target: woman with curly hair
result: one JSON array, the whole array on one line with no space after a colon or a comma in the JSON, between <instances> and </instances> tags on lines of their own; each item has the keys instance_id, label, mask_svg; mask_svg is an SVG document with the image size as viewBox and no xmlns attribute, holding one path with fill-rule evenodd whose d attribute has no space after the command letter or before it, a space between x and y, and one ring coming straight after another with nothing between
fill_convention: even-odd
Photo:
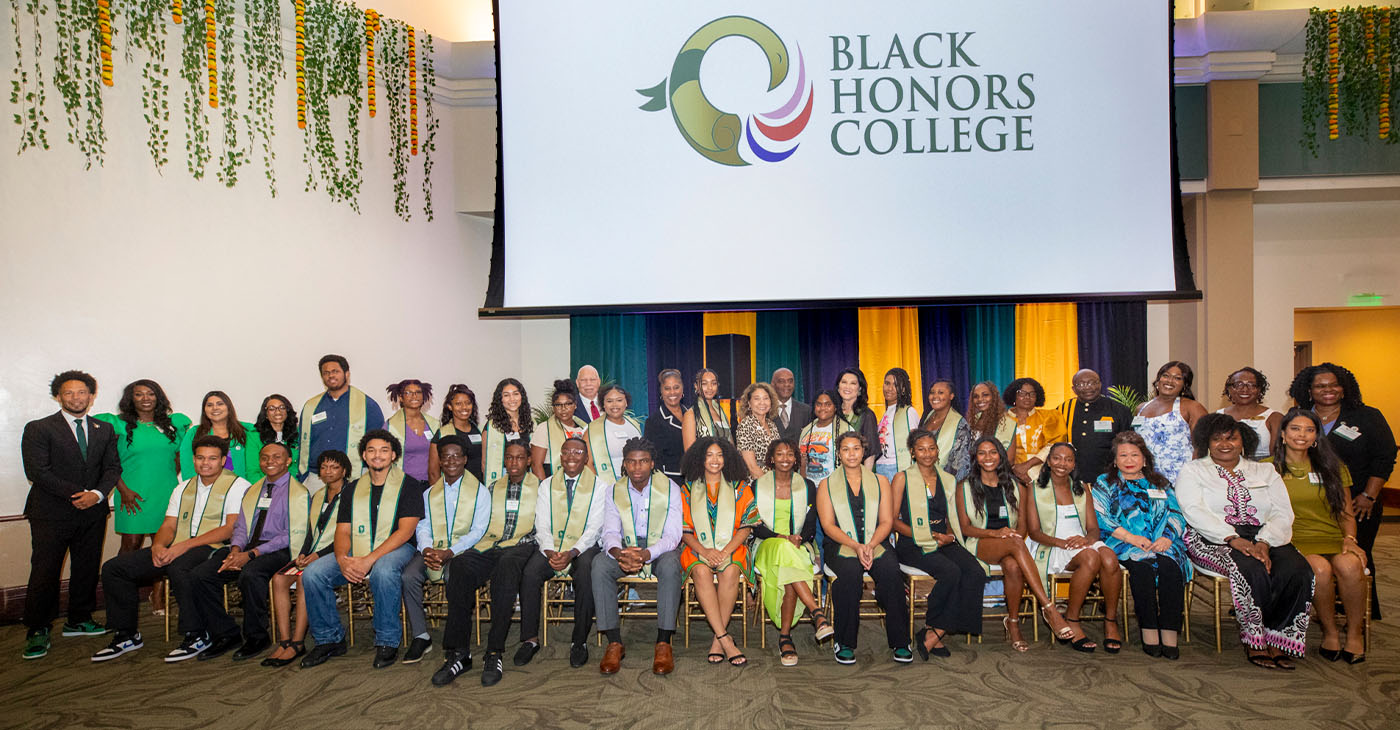
<instances>
[{"instance_id":1,"label":"woman with curly hair","mask_svg":"<svg viewBox=\"0 0 1400 730\"><path fill-rule=\"evenodd\" d=\"M1269 455L1283 419L1283 414L1264 405L1263 399L1269 388L1269 381L1263 373L1251 367L1246 366L1230 374L1227 379L1222 394L1230 400L1230 405L1216 411L1230 416L1255 430L1261 442L1252 456L1255 460L1262 460Z\"/></svg>"},{"instance_id":2,"label":"woman with curly hair","mask_svg":"<svg viewBox=\"0 0 1400 730\"><path fill-rule=\"evenodd\" d=\"M291 451L291 464L297 464L299 457L300 436L297 415L289 400L280 394L272 394L263 399L258 415L254 423L254 431L256 438L255 449L251 452L260 454L262 445L269 443L285 443ZM261 469L259 465L258 475L261 476Z\"/></svg>"},{"instance_id":3,"label":"woman with curly hair","mask_svg":"<svg viewBox=\"0 0 1400 730\"><path fill-rule=\"evenodd\" d=\"M991 435L1003 444L1013 465L1018 463L1015 436L1018 421L1008 411L995 383L989 380L975 384L969 394L968 414L966 419L973 439Z\"/></svg>"},{"instance_id":4,"label":"woman with curly hair","mask_svg":"<svg viewBox=\"0 0 1400 730\"><path fill-rule=\"evenodd\" d=\"M499 382L494 391L487 413L487 422L482 433L482 454L484 461L484 474L483 483L489 486L505 474L504 459L507 444L519 441L525 446L527 454L534 423L530 405L523 385L516 378L505 378Z\"/></svg>"},{"instance_id":5,"label":"woman with curly hair","mask_svg":"<svg viewBox=\"0 0 1400 730\"><path fill-rule=\"evenodd\" d=\"M551 414L542 428L536 428L530 441L532 470L536 477L544 481L560 468L561 448L567 438L583 438L588 424L575 416L578 397L573 381L567 378L554 381L551 395Z\"/></svg>"},{"instance_id":6,"label":"woman with curly hair","mask_svg":"<svg viewBox=\"0 0 1400 730\"><path fill-rule=\"evenodd\" d=\"M433 436L429 452L428 475L427 483L435 484L441 474L438 446L440 438L451 435L461 435L468 448L466 470L480 481L483 477L482 458L482 435L478 425L480 416L475 394L467 385L458 383L450 386L445 397L439 426Z\"/></svg>"},{"instance_id":7,"label":"woman with curly hair","mask_svg":"<svg viewBox=\"0 0 1400 730\"><path fill-rule=\"evenodd\" d=\"M1330 661L1344 659L1353 665L1365 661L1362 617L1365 609L1364 572L1367 557L1356 541L1356 522L1350 497L1351 477L1345 465L1338 459L1327 438L1323 436L1321 419L1313 412L1294 407L1282 419L1283 425L1273 449L1273 464L1287 488L1295 516L1293 542L1312 567L1314 576L1313 602L1323 633L1319 654ZM1348 618L1345 644L1340 640L1335 609L1338 588Z\"/></svg>"},{"instance_id":8,"label":"woman with curly hair","mask_svg":"<svg viewBox=\"0 0 1400 730\"><path fill-rule=\"evenodd\" d=\"M399 438L404 450L400 465L404 473L426 483L429 467L432 438L439 426L438 421L424 411L432 402L432 385L416 379L406 379L385 387L389 401L396 410L385 422L384 428Z\"/></svg>"},{"instance_id":9,"label":"woman with curly hair","mask_svg":"<svg viewBox=\"0 0 1400 730\"><path fill-rule=\"evenodd\" d=\"M1046 401L1044 387L1034 378L1024 377L1013 380L1002 393L1002 400L1008 409L1008 413L1016 422L1014 456L1012 463L1014 476L1023 484L1030 484L1029 470L1035 466L1043 463L1045 455L1039 452L1051 444L1069 440L1064 419L1056 410L1044 408ZM1087 479L1097 475L1084 474Z\"/></svg>"},{"instance_id":10,"label":"woman with curly hair","mask_svg":"<svg viewBox=\"0 0 1400 730\"><path fill-rule=\"evenodd\" d=\"M1372 551L1382 516L1381 491L1394 470L1397 448L1393 432L1380 411L1364 403L1356 378L1349 370L1330 361L1301 370L1290 385L1289 394L1300 408L1311 410L1321 418L1323 432L1352 476L1351 494L1352 506L1357 522L1357 542L1367 554L1368 566L1372 572L1372 615L1377 621L1382 617L1376 587L1378 582Z\"/></svg>"},{"instance_id":11,"label":"woman with curly hair","mask_svg":"<svg viewBox=\"0 0 1400 730\"><path fill-rule=\"evenodd\" d=\"M621 481L624 476L623 466L624 448L629 440L641 437L641 425L627 413L632 401L630 394L621 385L609 384L600 391L598 398L603 407L603 417L590 422L586 433L590 462L596 475L610 483Z\"/></svg>"},{"instance_id":12,"label":"woman with curly hair","mask_svg":"<svg viewBox=\"0 0 1400 730\"><path fill-rule=\"evenodd\" d=\"M744 463L752 478L756 479L765 472L763 460L767 453L769 445L781 437L776 421L772 418L774 405L778 402L776 393L768 383L751 383L742 393L737 404L739 421L735 434L738 447Z\"/></svg>"},{"instance_id":13,"label":"woman with curly hair","mask_svg":"<svg viewBox=\"0 0 1400 730\"><path fill-rule=\"evenodd\" d=\"M1190 366L1180 361L1169 361L1159 368L1152 386L1152 398L1140 407L1133 421L1133 429L1140 434L1151 450L1158 469L1168 480L1174 482L1181 466L1192 459L1191 429L1200 417L1207 415L1204 407L1194 399L1192 388L1194 376Z\"/></svg>"}]
</instances>

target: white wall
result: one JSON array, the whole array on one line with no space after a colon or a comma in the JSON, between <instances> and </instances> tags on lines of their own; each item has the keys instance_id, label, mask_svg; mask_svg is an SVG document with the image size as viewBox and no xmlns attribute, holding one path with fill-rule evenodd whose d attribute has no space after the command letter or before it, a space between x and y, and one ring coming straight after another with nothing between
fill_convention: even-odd
<instances>
[{"instance_id":1,"label":"white wall","mask_svg":"<svg viewBox=\"0 0 1400 730\"><path fill-rule=\"evenodd\" d=\"M1287 402L1286 390L1293 373L1293 309L1300 308L1345 306L1350 295L1367 292L1387 294L1385 304L1400 304L1400 200L1347 202L1261 203L1255 204L1255 319L1254 328L1255 366L1271 378L1271 390L1266 399L1273 408L1282 408Z\"/></svg>"}]
</instances>

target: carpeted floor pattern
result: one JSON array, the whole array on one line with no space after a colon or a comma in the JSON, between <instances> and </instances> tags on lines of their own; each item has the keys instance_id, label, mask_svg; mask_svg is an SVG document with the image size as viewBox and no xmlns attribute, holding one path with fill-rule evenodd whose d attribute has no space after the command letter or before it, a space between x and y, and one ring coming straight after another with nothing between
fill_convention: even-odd
<instances>
[{"instance_id":1,"label":"carpeted floor pattern","mask_svg":"<svg viewBox=\"0 0 1400 730\"><path fill-rule=\"evenodd\" d=\"M552 628L553 641L525 668L512 667L507 650L505 680L489 689L479 685L480 647L475 668L446 689L428 683L444 657L439 645L420 664L373 671L370 627L365 621L349 654L312 669L273 669L222 659L165 665L160 619L146 615L146 648L109 663L94 666L88 659L107 639L57 637L48 658L22 662L23 627L0 627L0 728L275 728L284 729L408 727L459 728L707 728L1114 727L1118 728L1259 727L1395 728L1400 725L1400 631L1400 567L1400 535L1400 526L1386 525L1376 553L1383 567L1380 590L1391 621L1374 623L1368 662L1355 666L1328 662L1311 653L1293 673L1257 669L1245 663L1232 618L1224 618L1225 651L1216 654L1208 609L1198 601L1193 610L1193 639L1177 663L1145 657L1136 638L1117 656L1080 654L1049 642L1046 630L1028 654L1013 653L992 620L981 644L952 643L952 658L902 665L891 663L878 622L864 624L855 667L832 662L829 643L818 648L807 625L795 632L801 663L790 669L778 664L771 627L768 650L759 650L756 631L750 629L749 667L710 666L704 662L710 634L700 621L694 625L689 649L677 639L677 669L669 678L649 673L654 629L640 622L623 625L630 652L619 675L602 678L596 668L602 650L591 644L591 664L581 669L568 668L567 626ZM1085 623L1092 638L1102 639L1101 627ZM1309 644L1314 652L1319 636L1315 628Z\"/></svg>"}]
</instances>

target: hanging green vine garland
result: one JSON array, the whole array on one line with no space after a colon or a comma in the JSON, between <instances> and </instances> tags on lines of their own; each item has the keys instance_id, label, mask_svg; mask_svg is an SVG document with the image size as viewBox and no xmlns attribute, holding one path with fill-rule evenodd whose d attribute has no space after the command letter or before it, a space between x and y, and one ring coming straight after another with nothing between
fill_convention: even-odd
<instances>
[{"instance_id":1,"label":"hanging green vine garland","mask_svg":"<svg viewBox=\"0 0 1400 730\"><path fill-rule=\"evenodd\" d=\"M22 127L18 154L31 147L49 148L45 125L50 121L43 107L46 99L44 77L40 63L43 54L41 16L47 15L47 7L40 4L39 0L27 0L24 7L33 26L33 76L24 62L23 36L20 24L20 0L11 0L11 22L14 34L16 60L11 83L10 103L21 108L13 117L16 124Z\"/></svg>"},{"instance_id":2,"label":"hanging green vine garland","mask_svg":"<svg viewBox=\"0 0 1400 730\"><path fill-rule=\"evenodd\" d=\"M99 42L97 26L97 8L95 0L54 0L57 47L54 57L54 86L60 93L69 127L68 140L78 148L85 158L85 169L90 169L94 162L101 166L104 160L106 136L103 120L103 102L101 90Z\"/></svg>"},{"instance_id":3,"label":"hanging green vine garland","mask_svg":"<svg viewBox=\"0 0 1400 730\"><path fill-rule=\"evenodd\" d=\"M233 187L237 184L238 168L247 162L249 151L240 146L238 126L247 118L238 110L237 79L235 64L233 0L216 0L214 6L217 31L218 61L218 80L217 84L220 114L223 122L222 151L217 177L227 187Z\"/></svg>"},{"instance_id":4,"label":"hanging green vine garland","mask_svg":"<svg viewBox=\"0 0 1400 730\"><path fill-rule=\"evenodd\" d=\"M204 32L204 10L198 3L191 3L185 10L182 26L181 77L186 83L186 91L183 102L186 130L186 155L187 167L192 177L199 180L204 177L206 166L212 157L209 138L208 120L205 112L207 63Z\"/></svg>"},{"instance_id":5,"label":"hanging green vine garland","mask_svg":"<svg viewBox=\"0 0 1400 730\"><path fill-rule=\"evenodd\" d=\"M383 62L383 69L379 76L382 80L385 99L388 103L390 135L389 156L392 167L393 190L395 195L394 210L396 215L406 222L410 219L409 198L407 190L407 169L409 155L407 121L407 68L404 62L406 42L405 26L400 22L383 18L382 30L377 34L377 40Z\"/></svg>"},{"instance_id":6,"label":"hanging green vine garland","mask_svg":"<svg viewBox=\"0 0 1400 730\"><path fill-rule=\"evenodd\" d=\"M439 123L434 113L435 75L433 53L433 37L425 32L423 42L424 50L417 55L423 63L422 87L425 127L425 133L421 150L423 158L423 172L422 189L424 197L424 213L428 221L434 220L432 197L432 183L433 153L436 149L435 138Z\"/></svg>"},{"instance_id":7,"label":"hanging green vine garland","mask_svg":"<svg viewBox=\"0 0 1400 730\"><path fill-rule=\"evenodd\" d=\"M165 59L168 0L126 0L121 6L121 13L127 17L125 58L130 65L136 64L134 51L144 51L147 57L142 66L142 96L143 116L148 128L147 148L158 171L168 162L169 102L169 71Z\"/></svg>"},{"instance_id":8,"label":"hanging green vine garland","mask_svg":"<svg viewBox=\"0 0 1400 730\"><path fill-rule=\"evenodd\" d=\"M1330 140L1343 136L1372 137L1392 145L1400 141L1391 131L1390 124L1393 100L1400 89L1400 65L1400 43L1394 28L1400 21L1400 9L1384 7L1363 7L1338 10L1312 10L1304 32L1306 42L1303 67L1303 98L1301 109L1303 128L1302 146L1316 156L1318 152L1318 129L1321 124L1328 129Z\"/></svg>"},{"instance_id":9,"label":"hanging green vine garland","mask_svg":"<svg viewBox=\"0 0 1400 730\"><path fill-rule=\"evenodd\" d=\"M362 14L354 6L332 0L309 0L306 4L306 54L305 64L308 116L304 137L306 142L304 158L308 166L306 189L313 190L324 184L331 201L346 202L356 212L360 211L358 197L362 182L362 165L359 148L359 116L362 110L360 64L363 54ZM348 132L345 144L343 169L330 121L330 100L338 96L348 96L346 124Z\"/></svg>"},{"instance_id":10,"label":"hanging green vine garland","mask_svg":"<svg viewBox=\"0 0 1400 730\"><path fill-rule=\"evenodd\" d=\"M249 86L248 122L250 135L256 138L261 149L264 172L271 196L276 198L277 192L274 164L276 157L272 142L274 134L274 109L277 80L285 78L283 49L281 43L280 13L278 0L247 0L247 20L242 51L243 66L248 70Z\"/></svg>"}]
</instances>

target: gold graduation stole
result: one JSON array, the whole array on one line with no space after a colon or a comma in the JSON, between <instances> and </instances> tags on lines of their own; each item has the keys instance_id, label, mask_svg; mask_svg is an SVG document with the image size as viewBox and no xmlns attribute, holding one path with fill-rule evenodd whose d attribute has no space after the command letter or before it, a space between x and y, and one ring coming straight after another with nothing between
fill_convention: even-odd
<instances>
[{"instance_id":1,"label":"gold graduation stole","mask_svg":"<svg viewBox=\"0 0 1400 730\"><path fill-rule=\"evenodd\" d=\"M908 414L912 409L906 405L896 408L892 418L891 429L894 444L897 468L900 471L908 469L913 464L908 444L909 431Z\"/></svg>"},{"instance_id":2,"label":"gold graduation stole","mask_svg":"<svg viewBox=\"0 0 1400 730\"><path fill-rule=\"evenodd\" d=\"M249 532L247 537L251 540L251 534L256 516L257 504L266 485L266 477L260 479L245 492L241 505L241 515ZM296 536L289 530L293 524L292 515L306 508L305 494L306 490L294 476L289 476L288 501L289 533L292 538ZM300 546L300 542L290 542L289 549L295 549Z\"/></svg>"},{"instance_id":3,"label":"gold graduation stole","mask_svg":"<svg viewBox=\"0 0 1400 730\"><path fill-rule=\"evenodd\" d=\"M1008 414L1004 414L993 435L1009 453L1012 444L1015 438L1018 423L1014 416Z\"/></svg>"},{"instance_id":4,"label":"gold graduation stole","mask_svg":"<svg viewBox=\"0 0 1400 730\"><path fill-rule=\"evenodd\" d=\"M401 444L406 444L406 437L408 430L405 412L399 408L386 420L385 428L399 439ZM427 428L426 437L430 440L439 427L438 421L426 413L422 413Z\"/></svg>"},{"instance_id":5,"label":"gold graduation stole","mask_svg":"<svg viewBox=\"0 0 1400 730\"><path fill-rule=\"evenodd\" d=\"M838 527L850 538L862 544L877 530L881 494L878 480L873 471L861 467L861 497L864 505L863 526L858 535L850 502L850 496L844 464L837 467L826 480L828 495L832 504ZM856 557L855 551L848 546L842 545L838 553L845 557ZM885 552L882 544L875 547L874 556L878 558Z\"/></svg>"},{"instance_id":6,"label":"gold graduation stole","mask_svg":"<svg viewBox=\"0 0 1400 730\"><path fill-rule=\"evenodd\" d=\"M558 418L552 417L547 420L547 433L546 452L550 468L550 475L560 471L560 451L567 436ZM588 425L575 415L573 422L576 427L586 429Z\"/></svg>"},{"instance_id":7,"label":"gold graduation stole","mask_svg":"<svg viewBox=\"0 0 1400 730\"><path fill-rule=\"evenodd\" d=\"M791 495L790 525L777 525L777 511L776 480L774 472L768 470L756 482L754 487L758 513L765 524L774 532L786 535L800 535L802 526L805 521L808 502L807 486L806 481L802 476L796 473L792 474ZM799 509L804 511L799 515Z\"/></svg>"},{"instance_id":8,"label":"gold graduation stole","mask_svg":"<svg viewBox=\"0 0 1400 730\"><path fill-rule=\"evenodd\" d=\"M488 422L482 431L482 442L484 465L484 483L493 484L498 479L505 475L504 466L504 455L507 442L505 435L498 430L494 425Z\"/></svg>"},{"instance_id":9,"label":"gold graduation stole","mask_svg":"<svg viewBox=\"0 0 1400 730\"><path fill-rule=\"evenodd\" d=\"M574 496L571 504L565 482L567 477L562 470L556 470L549 480L549 502L550 508L546 516L549 521L549 532L555 543L557 552L567 552L575 547L587 526L587 521L596 479L590 470L584 468L576 478Z\"/></svg>"},{"instance_id":10,"label":"gold graduation stole","mask_svg":"<svg viewBox=\"0 0 1400 730\"><path fill-rule=\"evenodd\" d=\"M1039 519L1042 533L1052 537L1057 537L1056 532L1058 525L1057 507L1053 483L1047 484L1046 488L1041 488L1034 482L1029 490ZM1085 489L1084 494L1075 496L1071 487L1072 502L1083 528L1084 516L1086 512L1089 490ZM1043 574L1047 570L1049 555L1053 547L1038 543L1033 555Z\"/></svg>"},{"instance_id":11,"label":"gold graduation stole","mask_svg":"<svg viewBox=\"0 0 1400 730\"><path fill-rule=\"evenodd\" d=\"M180 500L180 513L177 519L174 542L202 535L222 526L224 522L223 504L229 490L238 478L234 472L224 469L211 486L201 514L197 516L193 515L196 494L200 477L197 475L188 481L182 489ZM222 547L225 543L221 542L210 547Z\"/></svg>"},{"instance_id":12,"label":"gold graduation stole","mask_svg":"<svg viewBox=\"0 0 1400 730\"><path fill-rule=\"evenodd\" d=\"M394 529L397 506L405 475L396 464L389 471L379 499L376 523L370 526L370 505L372 486L370 473L366 473L358 479L354 488L352 511L351 556L364 557L385 542Z\"/></svg>"},{"instance_id":13,"label":"gold graduation stole","mask_svg":"<svg viewBox=\"0 0 1400 730\"><path fill-rule=\"evenodd\" d=\"M367 418L367 400L365 394L355 386L349 386L348 395L350 399L348 406L349 420L345 451L351 463L351 471L347 476L358 475L363 468L358 451L358 443L366 432ZM324 392L306 401L299 416L299 425L301 450L298 459L298 474L308 473L311 447L312 418L323 397L330 397Z\"/></svg>"},{"instance_id":14,"label":"gold graduation stole","mask_svg":"<svg viewBox=\"0 0 1400 730\"><path fill-rule=\"evenodd\" d=\"M713 524L709 519L707 486L703 477L691 482L688 487L692 528L699 542L705 547L711 549L721 549L733 538L737 498L736 493L737 483L721 482L717 495L716 516Z\"/></svg>"},{"instance_id":15,"label":"gold graduation stole","mask_svg":"<svg viewBox=\"0 0 1400 730\"><path fill-rule=\"evenodd\" d=\"M440 477L427 491L425 502L427 509L432 544L432 548L441 550L446 549L459 537L469 533L472 523L479 491L480 482L469 472L464 472L461 478L453 518L451 526L447 524L446 485L445 477ZM442 580L443 570L425 569L430 579L434 581Z\"/></svg>"},{"instance_id":16,"label":"gold graduation stole","mask_svg":"<svg viewBox=\"0 0 1400 730\"><path fill-rule=\"evenodd\" d=\"M594 472L605 480L615 482L624 481L628 478L617 469L617 465L613 464L605 434L606 416L593 421L589 424L586 436L589 443ZM637 429L640 434L641 429L639 423L630 417L624 416L624 421Z\"/></svg>"},{"instance_id":17,"label":"gold graduation stole","mask_svg":"<svg viewBox=\"0 0 1400 730\"><path fill-rule=\"evenodd\" d=\"M651 478L648 508L647 544L649 548L660 541L664 530L669 511L669 501L671 494L670 479L660 472L654 471ZM613 496L614 504L618 511L622 528L622 543L624 547L634 548L639 546L632 508L633 491L630 485L630 478L613 484ZM644 565L638 576L644 578L652 578L651 564Z\"/></svg>"},{"instance_id":18,"label":"gold graduation stole","mask_svg":"<svg viewBox=\"0 0 1400 730\"><path fill-rule=\"evenodd\" d=\"M963 419L957 411L950 409L936 436L936 440L939 451L939 459L938 468L947 472L952 454L958 428Z\"/></svg>"},{"instance_id":19,"label":"gold graduation stole","mask_svg":"<svg viewBox=\"0 0 1400 730\"><path fill-rule=\"evenodd\" d=\"M917 465L904 471L906 477L905 496L909 504L911 521L910 526L914 542L925 554L932 553L940 547L939 542L934 538L928 505L928 501L933 497L932 491L924 479ZM940 469L937 474L943 489L950 534L961 540L961 531L956 519L957 512L953 496L957 482L953 475Z\"/></svg>"},{"instance_id":20,"label":"gold graduation stole","mask_svg":"<svg viewBox=\"0 0 1400 730\"><path fill-rule=\"evenodd\" d=\"M507 548L514 547L527 535L533 532L534 518L539 480L532 474L527 472L522 480L515 529L511 536L504 536L507 513L507 495L509 488L509 476L503 476L491 484L491 506L490 521L485 534L472 548L482 553L493 548Z\"/></svg>"},{"instance_id":21,"label":"gold graduation stole","mask_svg":"<svg viewBox=\"0 0 1400 730\"><path fill-rule=\"evenodd\" d=\"M332 500L331 515L324 528L318 531L315 523L319 518L325 504L327 489L321 489L311 493L293 477L289 491L289 518L290 548L293 558L300 556L308 535L312 535L312 544L308 553L315 553L331 545L334 539L336 520L334 516L337 509L340 493Z\"/></svg>"},{"instance_id":22,"label":"gold graduation stole","mask_svg":"<svg viewBox=\"0 0 1400 730\"><path fill-rule=\"evenodd\" d=\"M731 431L727 416L724 409L715 401L698 396L694 411L697 438L711 436L729 440ZM709 406L714 405L719 417L717 422Z\"/></svg>"},{"instance_id":23,"label":"gold graduation stole","mask_svg":"<svg viewBox=\"0 0 1400 730\"><path fill-rule=\"evenodd\" d=\"M971 525L980 529L985 529L988 521L988 514L984 511L976 510L972 498L971 491L976 479L981 478L975 474L962 482L960 488L962 492L963 505ZM968 536L964 536L962 540L965 548L976 557L977 552L977 545L980 538ZM1013 530L1017 528L1018 518L1018 510L1013 510L1006 504L1008 524ZM990 565L979 559L986 574L990 576Z\"/></svg>"}]
</instances>

